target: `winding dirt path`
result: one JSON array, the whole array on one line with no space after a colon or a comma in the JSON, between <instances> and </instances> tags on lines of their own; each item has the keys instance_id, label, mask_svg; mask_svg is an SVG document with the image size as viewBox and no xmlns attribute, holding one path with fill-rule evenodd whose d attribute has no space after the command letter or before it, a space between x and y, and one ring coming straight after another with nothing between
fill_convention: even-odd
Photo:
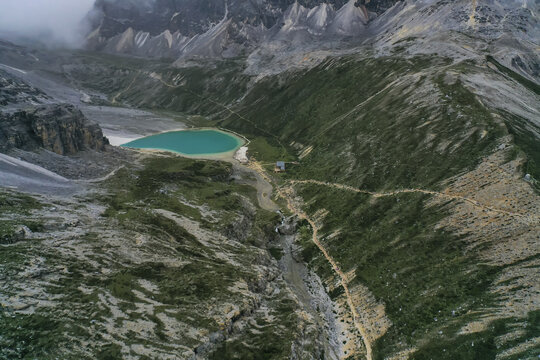
<instances>
[{"instance_id":1,"label":"winding dirt path","mask_svg":"<svg viewBox=\"0 0 540 360\"><path fill-rule=\"evenodd\" d=\"M359 315L354 304L352 296L348 286L348 281L347 277L340 269L337 263L328 252L319 240L318 235L319 228L314 220L313 220L294 203L293 192L292 187L278 188L276 190L277 194L286 201L288 209L299 218L307 221L310 225L312 229L312 241L318 248L329 263L335 273L339 278L341 284L344 290L348 305L350 309L355 327L359 331L366 349L366 360L372 360L372 347L366 330L360 321ZM260 163L253 161L249 165L250 168L259 173L261 177L265 179L268 183L272 184L273 180L271 178L266 172Z\"/></svg>"},{"instance_id":2,"label":"winding dirt path","mask_svg":"<svg viewBox=\"0 0 540 360\"><path fill-rule=\"evenodd\" d=\"M106 175L99 178L89 179L75 180L75 182L80 183L97 183L105 181L113 177L120 170L125 168L125 165L122 165L116 168Z\"/></svg>"},{"instance_id":3,"label":"winding dirt path","mask_svg":"<svg viewBox=\"0 0 540 360\"><path fill-rule=\"evenodd\" d=\"M525 214L498 209L481 203L475 200L462 196L453 194L421 189L405 189L388 192L381 192L381 193L364 190L341 184L312 180L291 180L289 183L293 185L298 184L311 184L330 187L343 190L370 195L377 198L392 196L405 193L420 193L427 194L450 200L464 201L476 207L486 210L506 215L532 223L540 221L540 216L535 214Z\"/></svg>"},{"instance_id":4,"label":"winding dirt path","mask_svg":"<svg viewBox=\"0 0 540 360\"><path fill-rule=\"evenodd\" d=\"M253 181L248 181L244 182L244 183L254 187L257 191L257 198L259 206L263 209L270 211L277 211L281 208L271 200L271 196L273 192L273 187L268 178L263 176L261 172L251 166L240 164L233 163L233 168L237 171L242 172L253 175L256 179Z\"/></svg>"},{"instance_id":5,"label":"winding dirt path","mask_svg":"<svg viewBox=\"0 0 540 360\"><path fill-rule=\"evenodd\" d=\"M131 89L131 87L132 87L139 76L141 72L140 71L136 73L136 74L128 86L128 87L120 91L112 98L111 102L114 104L118 104L118 103L117 99L122 95Z\"/></svg>"},{"instance_id":6,"label":"winding dirt path","mask_svg":"<svg viewBox=\"0 0 540 360\"><path fill-rule=\"evenodd\" d=\"M423 189L404 189L388 192L374 192L356 188L343 184L331 183L314 180L291 180L288 187L277 188L277 194L286 201L288 209L299 218L307 221L310 225L312 229L312 241L317 247L331 266L334 272L339 278L345 294L350 311L353 317L354 325L361 335L366 351L366 360L372 360L372 346L367 332L361 321L353 300L348 284L348 279L345 273L339 268L338 264L326 249L320 241L318 236L319 228L315 221L311 218L295 204L293 187L297 184L311 184L336 188L337 189L370 195L376 198L392 196L407 193L419 193L431 195L445 199L461 201L466 202L476 207L486 210L503 214L532 223L540 221L540 216L532 214L528 215L495 208L482 204L477 201L463 196ZM260 163L256 162L251 162L249 167L261 175L270 184L274 183L271 178L266 172Z\"/></svg>"},{"instance_id":7,"label":"winding dirt path","mask_svg":"<svg viewBox=\"0 0 540 360\"><path fill-rule=\"evenodd\" d=\"M330 264L333 270L339 278L345 294L349 308L353 317L353 321L356 328L360 333L366 350L366 360L372 360L372 347L366 330L360 321L359 315L354 304L352 296L348 286L348 280L346 275L340 269L337 263L328 252L318 239L318 234L319 228L315 222L304 212L294 204L291 188L287 188L283 189L279 189L278 194L286 200L288 209L301 219L306 220L310 225L312 229L312 240Z\"/></svg>"}]
</instances>

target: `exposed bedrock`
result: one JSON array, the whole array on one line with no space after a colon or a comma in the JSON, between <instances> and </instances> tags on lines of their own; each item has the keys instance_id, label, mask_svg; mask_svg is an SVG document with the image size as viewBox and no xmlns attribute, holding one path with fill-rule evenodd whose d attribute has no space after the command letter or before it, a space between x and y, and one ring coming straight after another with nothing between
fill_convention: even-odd
<instances>
[{"instance_id":1,"label":"exposed bedrock","mask_svg":"<svg viewBox=\"0 0 540 360\"><path fill-rule=\"evenodd\" d=\"M41 147L60 155L72 155L84 150L103 150L108 141L103 135L102 131L98 124L92 123L83 115L81 111L72 105L65 104L41 106L10 114L0 113L0 150L4 151L14 148L29 150L35 150Z\"/></svg>"}]
</instances>

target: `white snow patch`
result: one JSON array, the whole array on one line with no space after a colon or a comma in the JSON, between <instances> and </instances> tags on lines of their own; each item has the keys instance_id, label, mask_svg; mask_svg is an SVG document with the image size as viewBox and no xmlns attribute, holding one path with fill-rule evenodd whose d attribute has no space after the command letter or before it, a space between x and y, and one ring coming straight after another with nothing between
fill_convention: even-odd
<instances>
[{"instance_id":1,"label":"white snow patch","mask_svg":"<svg viewBox=\"0 0 540 360\"><path fill-rule=\"evenodd\" d=\"M234 155L234 159L235 159L241 163L247 163L248 161L247 152L249 147L243 146L239 148Z\"/></svg>"},{"instance_id":2,"label":"white snow patch","mask_svg":"<svg viewBox=\"0 0 540 360\"><path fill-rule=\"evenodd\" d=\"M143 46L145 46L144 45L150 36L150 33L141 31L140 33L139 31L135 37L135 42L137 47L139 48Z\"/></svg>"},{"instance_id":3,"label":"white snow patch","mask_svg":"<svg viewBox=\"0 0 540 360\"><path fill-rule=\"evenodd\" d=\"M163 34L165 37L168 43L168 47L171 48L172 46L173 40L171 32L169 30L165 30Z\"/></svg>"},{"instance_id":4,"label":"white snow patch","mask_svg":"<svg viewBox=\"0 0 540 360\"><path fill-rule=\"evenodd\" d=\"M19 72L23 74L27 74L27 72L23 70L13 67L3 64L0 64L0 66L13 70Z\"/></svg>"},{"instance_id":5,"label":"white snow patch","mask_svg":"<svg viewBox=\"0 0 540 360\"><path fill-rule=\"evenodd\" d=\"M145 137L143 136L139 136L135 135L127 136L106 135L106 136L109 141L110 145L116 146L120 146L126 144L130 142Z\"/></svg>"}]
</instances>

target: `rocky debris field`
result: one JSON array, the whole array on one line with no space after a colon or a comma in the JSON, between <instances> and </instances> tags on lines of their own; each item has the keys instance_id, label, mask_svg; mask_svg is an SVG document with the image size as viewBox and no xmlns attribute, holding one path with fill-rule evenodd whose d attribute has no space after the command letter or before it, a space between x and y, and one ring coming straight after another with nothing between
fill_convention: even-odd
<instances>
[{"instance_id":1,"label":"rocky debris field","mask_svg":"<svg viewBox=\"0 0 540 360\"><path fill-rule=\"evenodd\" d=\"M0 68L0 106L8 108L8 105L24 103L32 103L36 105L49 101L51 98L40 90L29 85L25 82L11 75Z\"/></svg>"}]
</instances>

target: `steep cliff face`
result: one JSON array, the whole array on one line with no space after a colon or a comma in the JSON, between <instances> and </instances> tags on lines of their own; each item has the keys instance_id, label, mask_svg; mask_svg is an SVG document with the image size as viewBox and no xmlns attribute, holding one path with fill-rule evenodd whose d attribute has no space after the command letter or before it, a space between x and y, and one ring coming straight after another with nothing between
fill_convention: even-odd
<instances>
[{"instance_id":1,"label":"steep cliff face","mask_svg":"<svg viewBox=\"0 0 540 360\"><path fill-rule=\"evenodd\" d=\"M13 114L6 114L0 113L0 150L4 151L14 147L27 150L34 150L41 147L61 155L73 155L80 151L88 149L97 150L102 150L109 141L104 137L100 125L90 123L78 109L71 105L64 104L60 105L51 105L38 107L30 110L20 111Z\"/></svg>"},{"instance_id":2,"label":"steep cliff face","mask_svg":"<svg viewBox=\"0 0 540 360\"><path fill-rule=\"evenodd\" d=\"M498 61L529 78L537 80L539 76L537 48L539 35L538 16L538 5L532 0L488 1L480 3L468 0L447 1L443 0L424 1L406 0L340 0L332 1L310 0L299 1L285 0L230 1L214 0L202 2L191 0L120 1L98 0L92 14L94 29L87 37L87 48L94 50L147 57L177 59L180 66L190 59L217 59L247 57L262 51L265 55L288 54L311 50L351 48L361 43L372 44L378 53L389 54L393 49L407 47L410 53L423 53L441 54L459 59L473 55L483 55L486 51L495 55Z\"/></svg>"},{"instance_id":3,"label":"steep cliff face","mask_svg":"<svg viewBox=\"0 0 540 360\"><path fill-rule=\"evenodd\" d=\"M122 0L113 1L109 0L98 0L96 2L93 20L95 27L101 25L101 34L106 37L111 37L123 32L129 28L149 32L151 36L158 35L167 29L173 33L177 31L190 37L203 33L218 22L227 14L235 21L257 26L263 24L266 28L270 28L278 22L285 11L291 6L297 5L309 8L313 8L323 4L339 9L351 1L347 0L332 0L328 1L316 0L248 0L232 0L228 1L218 0L211 0L202 2L197 0L166 0L144 1ZM353 4L357 7L366 7L366 9L380 14L400 0L353 0Z\"/></svg>"},{"instance_id":4,"label":"steep cliff face","mask_svg":"<svg viewBox=\"0 0 540 360\"><path fill-rule=\"evenodd\" d=\"M130 54L153 57L179 57L183 56L212 57L234 57L254 48L263 42L275 39L282 40L294 39L297 30L302 30L313 36L341 37L356 36L363 32L365 24L371 19L401 0L372 1L346 0L326 1L314 0L294 1L290 0L228 1L214 0L202 2L193 0L166 1L162 0L137 2L129 0L116 1L98 0L91 16L94 30L88 37L87 46L92 49L105 50L106 52Z\"/></svg>"}]
</instances>

